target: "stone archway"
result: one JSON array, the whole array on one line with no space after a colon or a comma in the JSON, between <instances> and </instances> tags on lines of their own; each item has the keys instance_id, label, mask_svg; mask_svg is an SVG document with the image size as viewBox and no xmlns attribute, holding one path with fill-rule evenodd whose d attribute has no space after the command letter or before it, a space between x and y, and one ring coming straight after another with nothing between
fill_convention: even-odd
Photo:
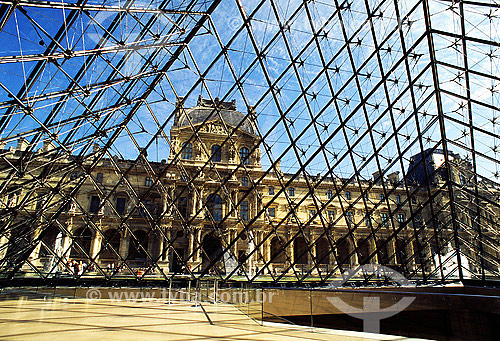
<instances>
[{"instance_id":1,"label":"stone archway","mask_svg":"<svg viewBox=\"0 0 500 341\"><path fill-rule=\"evenodd\" d=\"M202 242L202 272L206 272L211 273L215 271L223 272L222 264L223 264L222 254L223 252L222 244L220 238L213 232L212 232L205 235ZM216 263L212 264L216 259L217 259Z\"/></svg>"},{"instance_id":2,"label":"stone archway","mask_svg":"<svg viewBox=\"0 0 500 341\"><path fill-rule=\"evenodd\" d=\"M104 261L110 261L119 259L116 253L119 253L120 246L121 236L117 229L109 229L104 232L104 237L102 243L100 255L100 259Z\"/></svg>"},{"instance_id":3,"label":"stone archway","mask_svg":"<svg viewBox=\"0 0 500 341\"><path fill-rule=\"evenodd\" d=\"M297 237L294 242L294 248L293 246L294 254L294 263L297 264L303 265L308 264L308 256L307 245L305 239L302 237Z\"/></svg>"},{"instance_id":4,"label":"stone archway","mask_svg":"<svg viewBox=\"0 0 500 341\"><path fill-rule=\"evenodd\" d=\"M350 244L348 240L344 238L337 243L337 260L339 265L343 267L349 267L351 264L351 257L350 255L351 251Z\"/></svg>"},{"instance_id":5,"label":"stone archway","mask_svg":"<svg viewBox=\"0 0 500 341\"><path fill-rule=\"evenodd\" d=\"M70 257L74 259L88 260L90 256L91 252L91 245L93 236L92 231L87 227L82 228L78 228L73 234L73 244L71 250ZM77 241L80 247L76 245Z\"/></svg>"},{"instance_id":6,"label":"stone archway","mask_svg":"<svg viewBox=\"0 0 500 341\"><path fill-rule=\"evenodd\" d=\"M317 264L323 264L321 265L329 264L329 258L330 248L329 243L326 237L321 237L316 243L316 254Z\"/></svg>"},{"instance_id":7,"label":"stone archway","mask_svg":"<svg viewBox=\"0 0 500 341\"><path fill-rule=\"evenodd\" d=\"M128 256L128 260L133 262L132 266L143 266L147 265L148 261L148 257L146 251L149 245L149 236L145 230L134 230L135 240L131 235L130 239Z\"/></svg>"},{"instance_id":8,"label":"stone archway","mask_svg":"<svg viewBox=\"0 0 500 341\"><path fill-rule=\"evenodd\" d=\"M284 263L285 261L285 255L282 244L277 236L275 236L271 241L270 249L271 261L273 263Z\"/></svg>"}]
</instances>

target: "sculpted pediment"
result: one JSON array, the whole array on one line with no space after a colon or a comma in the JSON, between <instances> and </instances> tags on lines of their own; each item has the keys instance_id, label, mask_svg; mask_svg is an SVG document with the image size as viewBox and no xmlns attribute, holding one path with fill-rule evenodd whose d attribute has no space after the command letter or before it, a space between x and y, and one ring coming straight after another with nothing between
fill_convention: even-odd
<instances>
[{"instance_id":1,"label":"sculpted pediment","mask_svg":"<svg viewBox=\"0 0 500 341\"><path fill-rule=\"evenodd\" d=\"M213 122L209 122L206 124L202 125L199 131L201 132L214 134L219 135L227 135L226 131L231 130L231 127L229 126L224 127L220 121L211 121Z\"/></svg>"},{"instance_id":2,"label":"sculpted pediment","mask_svg":"<svg viewBox=\"0 0 500 341\"><path fill-rule=\"evenodd\" d=\"M227 135L226 131L231 132L234 128L235 127L231 125L226 123L225 127L222 122L219 120L215 120L206 123L196 124L194 125L195 129L198 125L202 125L201 126L199 130L199 133L205 133L217 135L227 136ZM252 136L242 129L238 129L238 133L250 136ZM184 127L181 129L186 129L191 130L191 127Z\"/></svg>"}]
</instances>

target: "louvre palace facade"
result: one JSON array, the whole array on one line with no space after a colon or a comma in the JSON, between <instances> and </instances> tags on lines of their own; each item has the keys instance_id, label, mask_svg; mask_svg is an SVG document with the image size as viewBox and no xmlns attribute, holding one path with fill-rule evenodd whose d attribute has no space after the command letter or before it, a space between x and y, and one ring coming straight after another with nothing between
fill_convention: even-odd
<instances>
[{"instance_id":1,"label":"louvre palace facade","mask_svg":"<svg viewBox=\"0 0 500 341\"><path fill-rule=\"evenodd\" d=\"M469 162L450 152L453 168L443 168L443 150L427 150L409 160L406 179L398 174L375 174L369 179L344 179L332 174L305 175L302 171L290 174L282 171L279 161L272 163L270 172L264 171L261 162L261 141L251 106L248 113L237 111L236 102L211 101L200 97L195 107L185 108L179 99L170 133L170 151L167 159L157 162L147 161L146 151L140 153L145 162L132 162L112 156L100 160L90 174L84 169L74 167L71 159L62 156L57 163L43 164L43 156L54 152L54 146L46 143L25 176L50 182L54 191L33 194L22 182L8 181L12 166L24 151L24 140L20 140L16 146L2 151L2 183L8 187L2 200L3 230L0 235L0 268L16 268L16 260L30 259L21 265L24 272L66 273L72 271L71 261L82 262L89 266L81 275L93 273L106 275L109 271L125 274L143 269L147 275L198 274L279 278L293 275L314 278L322 275L334 276L353 266L361 264L383 264L396 269L412 279L442 277L447 268L452 268L457 244L461 247L463 267L471 270L463 276L474 276L477 268L485 267L490 275L498 273L498 210L488 203L498 200L498 187L494 183L480 182L485 201L480 212L469 197L456 197L455 212L451 212L445 185L447 177L466 188L471 175ZM472 237L478 223L483 227L482 241ZM484 253L482 257L467 250L476 248L479 242ZM458 217L457 222L447 220L451 213ZM43 178L48 166L53 177ZM459 230L460 242L455 239L454 229ZM451 272L443 276L459 276Z\"/></svg>"}]
</instances>

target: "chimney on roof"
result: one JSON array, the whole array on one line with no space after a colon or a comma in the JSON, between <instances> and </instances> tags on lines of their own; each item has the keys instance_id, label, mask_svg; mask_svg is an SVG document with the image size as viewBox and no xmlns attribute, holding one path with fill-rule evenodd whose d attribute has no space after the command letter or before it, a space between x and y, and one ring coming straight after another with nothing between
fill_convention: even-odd
<instances>
[{"instance_id":1,"label":"chimney on roof","mask_svg":"<svg viewBox=\"0 0 500 341\"><path fill-rule=\"evenodd\" d=\"M388 178L390 182L395 183L399 182L399 171L396 171L388 175Z\"/></svg>"},{"instance_id":2,"label":"chimney on roof","mask_svg":"<svg viewBox=\"0 0 500 341\"><path fill-rule=\"evenodd\" d=\"M251 122L254 123L255 123L256 119L256 113L255 106L251 105L248 108L248 116Z\"/></svg>"},{"instance_id":3,"label":"chimney on roof","mask_svg":"<svg viewBox=\"0 0 500 341\"><path fill-rule=\"evenodd\" d=\"M373 180L376 184L379 184L383 179L384 178L380 177L380 173L381 172L377 171L372 174Z\"/></svg>"},{"instance_id":4,"label":"chimney on roof","mask_svg":"<svg viewBox=\"0 0 500 341\"><path fill-rule=\"evenodd\" d=\"M42 150L44 151L42 152L48 152L54 149L55 147L55 146L51 141L47 140L45 141L44 141Z\"/></svg>"},{"instance_id":5,"label":"chimney on roof","mask_svg":"<svg viewBox=\"0 0 500 341\"><path fill-rule=\"evenodd\" d=\"M177 97L176 104L175 102L174 121L174 126L177 126L179 121L184 104L184 97ZM199 98L198 101L199 103Z\"/></svg>"},{"instance_id":6,"label":"chimney on roof","mask_svg":"<svg viewBox=\"0 0 500 341\"><path fill-rule=\"evenodd\" d=\"M277 160L279 161L276 161L275 166L275 171L281 173L281 168L280 163L281 165L281 160Z\"/></svg>"},{"instance_id":7,"label":"chimney on roof","mask_svg":"<svg viewBox=\"0 0 500 341\"><path fill-rule=\"evenodd\" d=\"M29 144L28 143L24 137L20 137L18 140L17 146L16 149L18 151L25 151Z\"/></svg>"}]
</instances>

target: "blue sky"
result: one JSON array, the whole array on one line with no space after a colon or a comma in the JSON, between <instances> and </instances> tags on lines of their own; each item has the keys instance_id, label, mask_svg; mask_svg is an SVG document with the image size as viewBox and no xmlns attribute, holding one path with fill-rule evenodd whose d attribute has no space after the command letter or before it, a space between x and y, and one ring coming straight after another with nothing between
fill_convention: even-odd
<instances>
[{"instance_id":1,"label":"blue sky","mask_svg":"<svg viewBox=\"0 0 500 341\"><path fill-rule=\"evenodd\" d=\"M403 171L399 162L395 163L397 148L393 123L398 127L397 141L403 153L403 167L407 166L409 158L420 151L414 111L416 105L419 127L424 137L424 148L434 147L440 139L440 133L429 52L421 3L412 11L416 1L399 1L398 9L403 20L401 27L406 50L411 49L409 61L410 77L417 80L413 86L414 103L410 94L408 75L402 58L403 48L398 31L392 32L398 25L393 1L368 1L370 8L375 14L373 20L376 44L382 47L380 55L375 54L375 43L367 17L364 1L352 1L350 9L341 10L343 25L331 2L311 2L308 6L314 30L325 25L318 45L330 70L323 72L321 56L315 43L310 44L312 27L301 1L275 1L278 18L268 1L252 16L252 31L258 50L262 51L277 33L278 37L265 51L264 68L255 61L256 53L247 30L236 33L242 22L236 1L222 1L206 24L170 68L148 99L149 106L161 124L166 123L167 137L176 96L186 96L186 106L194 105L199 95L237 100L238 109L246 112L243 95L251 105L256 104L260 131L272 153L268 155L262 147L264 168L280 157L284 171L293 172L319 148L320 142L330 138L324 151L308 163L307 170L310 174L325 173L329 164L340 177L352 176L355 167L362 167L361 173L366 179L379 168L374 160L367 162L376 147L381 167L388 172ZM132 104L114 110L107 109L116 103L130 83L122 77L140 78L128 95L131 99L139 97L154 78L155 66L162 67L178 46L146 47L155 43L154 35L158 35L170 43L180 42L200 16L193 15L176 28L171 22L178 15L137 12L123 16L121 23L104 47L114 50L95 60L75 87L76 94L88 89L92 92L87 98L78 94L65 102L54 119L51 131L58 134L59 142L74 132L74 139L90 136L99 124L112 128L107 136L101 136L96 142L105 143L116 127L131 110ZM470 96L479 102L472 107L474 125L482 130L474 130L474 147L487 157L478 157L478 173L493 180L497 169L498 123L493 123L498 115L498 82L479 73L498 75L498 48L481 43L467 42L468 67L479 74L470 74ZM461 41L435 32L433 38L437 61L442 62L437 68L440 84L446 132L450 149L466 157L472 144L468 127L469 113L461 98L467 95L464 78L459 75L464 62ZM109 26L116 13L108 11L77 16L57 50L61 54L67 49L80 53L81 57L58 58L59 68L52 62L47 65L29 93L29 97L65 90L80 68L88 59L88 53L104 35L103 27ZM51 39L17 9L0 35L4 45L0 57L42 55ZM113 145L111 153L134 159L138 153L131 135L142 148L152 139L159 126L144 103ZM12 145L15 139L46 120L59 97L54 96L37 102L25 100L25 105L34 107L34 118L16 109L1 138ZM481 6L464 5L467 37L499 42L497 12ZM429 1L432 28L461 35L460 9L445 1ZM13 93L17 93L37 62L0 63L1 83ZM27 14L50 35L55 35L69 10L26 7ZM114 86L106 88L93 108L107 111L77 126L63 121L81 115L94 98L101 84L118 67ZM148 158L155 161L168 158L168 140L160 136L148 150ZM219 58L201 83L193 87L221 50L219 39L225 47L232 40L226 57ZM259 2L247 0L242 2L247 15L251 15ZM134 7L156 9L159 2L136 1ZM272 83L277 82L276 100L269 92L264 70ZM127 54L122 48L141 47L132 52L124 65L119 66L120 59ZM298 135L297 156L292 150L283 155L284 151ZM279 33L278 20L290 28L285 34L288 45ZM235 89L233 72L242 79L242 90ZM186 2L174 1L168 9L182 9ZM154 23L145 35L141 36L142 27L152 19ZM73 152L78 153L88 142L71 145ZM380 85L383 69L388 78L386 87ZM9 100L6 90L0 89L0 101ZM283 74L295 57L298 77L293 67ZM194 10L204 10L211 3L200 3ZM343 29L350 39L349 48L345 47ZM307 89L307 102L301 94L300 85ZM311 125L311 117L316 117L318 132ZM124 6L119 2L104 2L108 6ZM153 62L145 66L145 60L154 54ZM353 149L352 159L347 152L349 144ZM357 73L357 81L353 76L352 62ZM286 121L281 120L280 111L286 114ZM346 120L345 129L339 129L341 122ZM331 104L332 90L337 100ZM391 99L391 115L386 95ZM366 101L363 106L360 92ZM9 108L2 106L2 114Z\"/></svg>"}]
</instances>

